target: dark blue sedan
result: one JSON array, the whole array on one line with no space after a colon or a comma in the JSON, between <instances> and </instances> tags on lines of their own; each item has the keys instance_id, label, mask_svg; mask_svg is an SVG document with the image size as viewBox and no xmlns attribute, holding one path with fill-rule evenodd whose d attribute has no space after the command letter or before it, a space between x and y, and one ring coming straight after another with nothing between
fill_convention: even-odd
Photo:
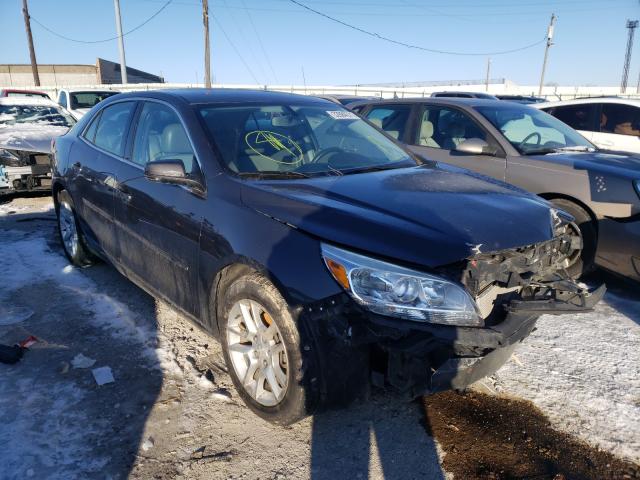
<instances>
[{"instance_id":1,"label":"dark blue sedan","mask_svg":"<svg viewBox=\"0 0 640 480\"><path fill-rule=\"evenodd\" d=\"M337 104L317 98L258 91L214 90L175 90L115 95L96 106L67 134L57 140L54 150L53 194L64 251L72 263L85 266L101 257L149 293L170 303L221 341L229 370L239 394L254 412L273 423L288 424L325 407L366 397L373 378L412 397L449 388L461 388L498 369L521 340L529 334L540 314L588 311L602 296L604 289L589 293L570 280L563 268L572 243L566 227L571 218L537 197L505 184L416 157L373 126Z\"/></svg>"}]
</instances>

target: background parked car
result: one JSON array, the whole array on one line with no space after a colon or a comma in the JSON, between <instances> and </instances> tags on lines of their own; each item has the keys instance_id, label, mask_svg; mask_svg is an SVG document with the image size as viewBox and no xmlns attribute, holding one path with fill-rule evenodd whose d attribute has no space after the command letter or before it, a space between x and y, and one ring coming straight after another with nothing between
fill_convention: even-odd
<instances>
[{"instance_id":1,"label":"background parked car","mask_svg":"<svg viewBox=\"0 0 640 480\"><path fill-rule=\"evenodd\" d=\"M598 97L537 104L534 106L556 117L579 132L601 149L640 153L640 100L618 98L614 97Z\"/></svg>"},{"instance_id":2,"label":"background parked car","mask_svg":"<svg viewBox=\"0 0 640 480\"><path fill-rule=\"evenodd\" d=\"M379 97L367 96L341 95L319 95L316 97L320 98L325 99L344 106L348 108L349 105L356 102L365 101L375 101L379 99Z\"/></svg>"},{"instance_id":3,"label":"background parked car","mask_svg":"<svg viewBox=\"0 0 640 480\"><path fill-rule=\"evenodd\" d=\"M44 92L40 91L31 90L15 89L0 89L0 98L5 97L37 97L46 99L51 100L48 94Z\"/></svg>"},{"instance_id":4,"label":"background parked car","mask_svg":"<svg viewBox=\"0 0 640 480\"><path fill-rule=\"evenodd\" d=\"M547 101L543 98L533 96L515 95L496 95L497 98L501 100L510 101L517 103L526 104L542 103Z\"/></svg>"},{"instance_id":5,"label":"background parked car","mask_svg":"<svg viewBox=\"0 0 640 480\"><path fill-rule=\"evenodd\" d=\"M238 393L253 411L272 422L287 424L324 407L366 396L374 367L387 384L411 396L465 386L498 369L511 355L518 342L532 331L541 308L546 314L587 311L604 295L604 287L591 294L569 279L563 267L572 247L566 218L546 202L520 189L451 167L422 162L353 113L333 103L317 98L263 91L196 89L130 93L106 100L56 143L53 193L63 247L72 263L86 266L97 253L146 290L164 298L221 340L227 366Z\"/></svg>"},{"instance_id":6,"label":"background parked car","mask_svg":"<svg viewBox=\"0 0 640 480\"><path fill-rule=\"evenodd\" d=\"M75 124L75 120L57 104L50 100L37 97L19 97L0 97L0 194L29 190L51 190L51 174L50 153L52 140L65 133Z\"/></svg>"},{"instance_id":7,"label":"background parked car","mask_svg":"<svg viewBox=\"0 0 640 480\"><path fill-rule=\"evenodd\" d=\"M640 281L640 157L602 152L577 132L555 118L531 107L508 102L477 99L447 99L441 98L377 102L361 110L360 114L396 139L409 145L413 151L426 157L460 166L519 186L542 196L576 218L575 254L568 269L576 277L589 270L595 264Z\"/></svg>"},{"instance_id":8,"label":"background parked car","mask_svg":"<svg viewBox=\"0 0 640 480\"><path fill-rule=\"evenodd\" d=\"M435 92L431 94L431 97L438 98L442 97L451 98L474 98L489 99L496 100L497 98L493 95L485 93L479 92L472 92L450 91L444 91L440 92Z\"/></svg>"},{"instance_id":9,"label":"background parked car","mask_svg":"<svg viewBox=\"0 0 640 480\"><path fill-rule=\"evenodd\" d=\"M119 93L118 91L108 90L77 90L61 89L58 95L58 104L62 106L74 116L74 118L79 119L94 106L101 101Z\"/></svg>"}]
</instances>

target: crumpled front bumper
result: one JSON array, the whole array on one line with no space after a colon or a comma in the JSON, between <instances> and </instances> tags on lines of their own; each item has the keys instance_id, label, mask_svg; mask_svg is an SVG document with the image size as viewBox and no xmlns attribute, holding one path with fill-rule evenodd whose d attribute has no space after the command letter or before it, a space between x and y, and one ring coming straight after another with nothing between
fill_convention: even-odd
<instances>
[{"instance_id":1,"label":"crumpled front bumper","mask_svg":"<svg viewBox=\"0 0 640 480\"><path fill-rule=\"evenodd\" d=\"M515 347L533 331L538 317L542 314L560 314L589 312L601 300L607 288L603 285L583 298L580 305L557 301L546 301L514 302L508 309L508 313L503 321L497 325L480 328L474 327L458 327L428 324L411 325L411 330L400 338L393 340L381 340L380 344L388 356L388 364L385 372L387 383L413 396L451 389L462 389L484 377L494 374L510 357ZM370 319L372 325L390 329L395 320L373 315ZM410 327L403 322L402 327Z\"/></svg>"}]
</instances>

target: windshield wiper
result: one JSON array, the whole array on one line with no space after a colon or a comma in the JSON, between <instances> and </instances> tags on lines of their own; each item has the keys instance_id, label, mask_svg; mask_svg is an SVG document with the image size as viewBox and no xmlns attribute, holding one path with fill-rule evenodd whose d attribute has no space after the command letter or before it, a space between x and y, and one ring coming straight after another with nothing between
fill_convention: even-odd
<instances>
[{"instance_id":1,"label":"windshield wiper","mask_svg":"<svg viewBox=\"0 0 640 480\"><path fill-rule=\"evenodd\" d=\"M381 171L405 167L407 166L403 164L399 164L391 165L388 164L384 165L376 165L364 167L360 167L349 169L340 170L342 173L346 175L350 174L363 173L373 172L377 171Z\"/></svg>"},{"instance_id":2,"label":"windshield wiper","mask_svg":"<svg viewBox=\"0 0 640 480\"><path fill-rule=\"evenodd\" d=\"M291 171L286 172L276 171L258 171L256 172L241 172L237 175L243 178L255 178L259 179L266 178L280 178L284 179L289 178L310 178L310 175L305 174L301 172Z\"/></svg>"},{"instance_id":3,"label":"windshield wiper","mask_svg":"<svg viewBox=\"0 0 640 480\"><path fill-rule=\"evenodd\" d=\"M524 155L535 155L539 154L542 155L551 153L566 152L594 152L596 148L585 146L567 146L563 147L554 147L552 148L548 147L536 149L528 150L524 152Z\"/></svg>"}]
</instances>

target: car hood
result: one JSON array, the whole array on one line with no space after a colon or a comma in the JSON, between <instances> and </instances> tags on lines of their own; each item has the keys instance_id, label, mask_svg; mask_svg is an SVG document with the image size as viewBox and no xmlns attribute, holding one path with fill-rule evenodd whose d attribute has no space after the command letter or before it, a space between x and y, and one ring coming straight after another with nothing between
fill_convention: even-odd
<instances>
[{"instance_id":1,"label":"car hood","mask_svg":"<svg viewBox=\"0 0 640 480\"><path fill-rule=\"evenodd\" d=\"M599 150L595 152L564 152L552 153L544 155L533 155L524 157L571 166L576 169L589 170L595 170L605 172L631 174L635 179L640 171L640 156L625 152L605 151Z\"/></svg>"},{"instance_id":2,"label":"car hood","mask_svg":"<svg viewBox=\"0 0 640 480\"><path fill-rule=\"evenodd\" d=\"M50 153L52 139L65 134L69 130L68 127L62 127L47 125L21 124L15 124L13 125L0 125L0 148L16 150L24 150L43 153Z\"/></svg>"},{"instance_id":3,"label":"car hood","mask_svg":"<svg viewBox=\"0 0 640 480\"><path fill-rule=\"evenodd\" d=\"M244 181L241 189L244 205L328 242L426 267L435 267L452 263L482 252L498 251L548 240L552 235L550 206L547 202L512 186L451 167L425 166L340 176L320 177L300 180Z\"/></svg>"}]
</instances>

